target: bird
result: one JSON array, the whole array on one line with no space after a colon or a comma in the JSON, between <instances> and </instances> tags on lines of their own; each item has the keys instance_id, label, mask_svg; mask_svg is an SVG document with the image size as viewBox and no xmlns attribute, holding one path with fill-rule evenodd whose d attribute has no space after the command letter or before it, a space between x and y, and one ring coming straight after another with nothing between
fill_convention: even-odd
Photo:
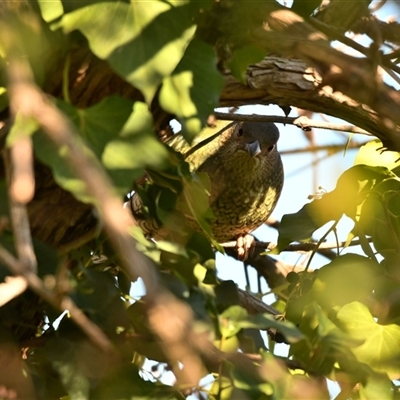
<instances>
[{"instance_id":1,"label":"bird","mask_svg":"<svg viewBox=\"0 0 400 400\"><path fill-rule=\"evenodd\" d=\"M166 143L181 153L193 172L207 174L210 182L208 205L212 212L211 225L211 231L215 240L220 243L232 240L237 240L238 259L245 259L254 246L254 238L249 234L264 223L268 218L274 209L282 191L284 179L283 164L277 146L279 131L275 124L268 122L241 121L237 122L217 121L212 135L208 134L207 139L200 135L190 146L183 139L181 135L175 135ZM144 217L142 200L137 192L130 199L132 214L145 233L152 238L165 236L165 231L154 221L150 221ZM202 231L194 216L185 215L188 224L193 230Z\"/></svg>"}]
</instances>

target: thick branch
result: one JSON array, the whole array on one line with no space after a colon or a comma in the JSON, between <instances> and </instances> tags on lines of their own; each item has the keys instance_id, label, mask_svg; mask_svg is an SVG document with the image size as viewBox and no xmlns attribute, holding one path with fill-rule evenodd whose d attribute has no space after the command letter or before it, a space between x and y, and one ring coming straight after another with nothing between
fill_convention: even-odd
<instances>
[{"instance_id":1,"label":"thick branch","mask_svg":"<svg viewBox=\"0 0 400 400\"><path fill-rule=\"evenodd\" d=\"M221 95L221 106L238 106L252 104L276 104L284 107L293 106L326 114L345 120L355 125L357 133L362 133L366 132L379 138L382 142L387 143L391 141L395 143L400 135L400 127L393 125L393 129L384 125L375 111L368 107L351 99L340 92L334 92L328 87L321 87L321 78L315 69L309 67L304 61L271 56L265 58L262 62L249 66L246 75L246 84L240 83L232 75L226 75L224 89ZM387 146L392 150L398 150L395 146ZM302 121L294 119L296 125ZM286 118L282 116L282 122ZM346 131L347 127L341 130ZM315 122L310 125L314 126Z\"/></svg>"}]
</instances>

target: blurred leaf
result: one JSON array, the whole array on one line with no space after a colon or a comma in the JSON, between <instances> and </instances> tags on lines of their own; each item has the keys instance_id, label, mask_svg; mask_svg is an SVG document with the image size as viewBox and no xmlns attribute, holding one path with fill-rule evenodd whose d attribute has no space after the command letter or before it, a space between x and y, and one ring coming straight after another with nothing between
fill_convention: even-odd
<instances>
[{"instance_id":1,"label":"blurred leaf","mask_svg":"<svg viewBox=\"0 0 400 400\"><path fill-rule=\"evenodd\" d=\"M221 335L226 338L230 337L237 334L242 328L239 322L243 320L247 317L247 313L245 309L239 306L231 306L219 315L219 327Z\"/></svg>"},{"instance_id":2,"label":"blurred leaf","mask_svg":"<svg viewBox=\"0 0 400 400\"><path fill-rule=\"evenodd\" d=\"M0 35L1 39L0 46L0 50L1 56L5 59L23 63L27 62L32 71L37 84L42 85L46 78L49 70L59 61L54 52L61 44L60 36L51 33L43 23L38 14L32 11L29 7L25 7L23 12L17 12L18 7L5 7L3 11L4 16L0 25ZM0 84L4 85L4 81Z\"/></svg>"},{"instance_id":3,"label":"blurred leaf","mask_svg":"<svg viewBox=\"0 0 400 400\"><path fill-rule=\"evenodd\" d=\"M193 39L187 48L182 59L172 74L164 78L162 87L160 93L160 104L164 109L177 117L182 125L182 134L189 143L200 131L205 124L208 117L219 104L219 97L223 82L222 77L216 67L216 56L214 51L211 46L197 39Z\"/></svg>"},{"instance_id":4,"label":"blurred leaf","mask_svg":"<svg viewBox=\"0 0 400 400\"><path fill-rule=\"evenodd\" d=\"M394 399L393 395L392 384L389 378L386 375L372 374L368 379L366 384L360 385L359 392L360 396L360 400L378 399L383 400L392 400Z\"/></svg>"},{"instance_id":5,"label":"blurred leaf","mask_svg":"<svg viewBox=\"0 0 400 400\"><path fill-rule=\"evenodd\" d=\"M240 344L240 349L245 353L258 353L261 349L267 351L267 347L265 345L264 340L259 329L243 329L237 336L239 340Z\"/></svg>"},{"instance_id":6,"label":"blurred leaf","mask_svg":"<svg viewBox=\"0 0 400 400\"><path fill-rule=\"evenodd\" d=\"M368 142L360 148L355 159L354 165L366 164L365 165L380 167L385 167L392 170L400 165L400 161L397 161L399 157L397 153L393 152L387 151L382 152L382 142L378 140L373 140Z\"/></svg>"},{"instance_id":7,"label":"blurred leaf","mask_svg":"<svg viewBox=\"0 0 400 400\"><path fill-rule=\"evenodd\" d=\"M319 269L316 278L309 294L309 299L315 299L322 308L329 309L335 306L340 306L353 301L362 301L372 294L376 284L378 276L383 273L380 266L375 262L365 257L354 254L347 254L337 258L325 266Z\"/></svg>"},{"instance_id":8,"label":"blurred leaf","mask_svg":"<svg viewBox=\"0 0 400 400\"><path fill-rule=\"evenodd\" d=\"M119 271L117 277L118 282L118 286L121 291L122 295L127 296L129 297L132 284L132 283L125 273L123 271Z\"/></svg>"},{"instance_id":9,"label":"blurred leaf","mask_svg":"<svg viewBox=\"0 0 400 400\"><path fill-rule=\"evenodd\" d=\"M55 248L49 246L45 243L33 238L33 246L37 261L38 267L38 276L42 277L49 274L55 274L57 270L59 262L59 254Z\"/></svg>"},{"instance_id":10,"label":"blurred leaf","mask_svg":"<svg viewBox=\"0 0 400 400\"><path fill-rule=\"evenodd\" d=\"M318 8L321 4L321 0L294 0L291 9L294 12L298 14L304 18L309 18L316 8Z\"/></svg>"},{"instance_id":11,"label":"blurred leaf","mask_svg":"<svg viewBox=\"0 0 400 400\"><path fill-rule=\"evenodd\" d=\"M4 110L8 107L9 103L8 95L7 92L6 88L0 86L0 112Z\"/></svg>"},{"instance_id":12,"label":"blurred leaf","mask_svg":"<svg viewBox=\"0 0 400 400\"><path fill-rule=\"evenodd\" d=\"M63 16L62 25L66 32L70 32L75 29L79 29L87 38L92 51L100 58L107 59L110 65L124 78L143 93L147 103L150 103L163 78L171 74L181 59L195 32L195 26L192 20L193 12L191 3L175 6L162 1L153 1L149 3L144 3L140 1L133 1L129 3L122 2L106 3L97 3L72 12Z\"/></svg>"},{"instance_id":13,"label":"blurred leaf","mask_svg":"<svg viewBox=\"0 0 400 400\"><path fill-rule=\"evenodd\" d=\"M59 375L62 383L70 398L80 400L89 400L90 384L88 377L84 373L83 375L81 369L76 366L79 363L81 354L76 353L78 349L72 341L62 338L57 338L46 341L45 351L50 362Z\"/></svg>"},{"instance_id":14,"label":"blurred leaf","mask_svg":"<svg viewBox=\"0 0 400 400\"><path fill-rule=\"evenodd\" d=\"M224 376L219 376L218 379L214 380L211 387L209 391L210 396L211 399L215 399L226 400L234 398L235 397L232 397L233 388L234 390L233 384L230 379Z\"/></svg>"},{"instance_id":15,"label":"blurred leaf","mask_svg":"<svg viewBox=\"0 0 400 400\"><path fill-rule=\"evenodd\" d=\"M89 202L93 201L92 197L87 193L84 183L79 179L75 177L75 175L66 159L66 148L58 148L40 131L33 136L33 140L35 156L42 162L50 167L51 167L54 179L59 186L70 192L79 200L83 202Z\"/></svg>"},{"instance_id":16,"label":"blurred leaf","mask_svg":"<svg viewBox=\"0 0 400 400\"><path fill-rule=\"evenodd\" d=\"M187 285L175 276L171 274L163 274L161 275L163 284L177 297L181 299L188 299L190 294Z\"/></svg>"},{"instance_id":17,"label":"blurred leaf","mask_svg":"<svg viewBox=\"0 0 400 400\"><path fill-rule=\"evenodd\" d=\"M50 22L58 18L63 15L64 11L62 1L60 0L54 0L50 1L46 0L38 0L38 3L40 8L41 14L43 18L46 22Z\"/></svg>"},{"instance_id":18,"label":"blurred leaf","mask_svg":"<svg viewBox=\"0 0 400 400\"><path fill-rule=\"evenodd\" d=\"M220 340L216 340L214 341L214 345L221 351L228 353L232 353L236 352L239 348L239 341L236 335L231 336L227 337L223 335L222 334L223 338Z\"/></svg>"},{"instance_id":19,"label":"blurred leaf","mask_svg":"<svg viewBox=\"0 0 400 400\"><path fill-rule=\"evenodd\" d=\"M353 351L359 361L365 363L376 371L392 375L399 376L400 372L400 326L392 324L390 325L381 325L375 322L373 317L366 306L358 302L353 302L342 307L337 314L338 321L342 329L353 338L365 341L362 345L354 348Z\"/></svg>"},{"instance_id":20,"label":"blurred leaf","mask_svg":"<svg viewBox=\"0 0 400 400\"><path fill-rule=\"evenodd\" d=\"M0 216L7 216L9 213L8 192L8 188L6 183L4 179L0 179Z\"/></svg>"},{"instance_id":21,"label":"blurred leaf","mask_svg":"<svg viewBox=\"0 0 400 400\"><path fill-rule=\"evenodd\" d=\"M214 290L216 298L216 302L219 310L223 311L224 310L231 306L235 306L240 304L237 285L233 281L229 280L230 281L224 281L217 285Z\"/></svg>"}]
</instances>

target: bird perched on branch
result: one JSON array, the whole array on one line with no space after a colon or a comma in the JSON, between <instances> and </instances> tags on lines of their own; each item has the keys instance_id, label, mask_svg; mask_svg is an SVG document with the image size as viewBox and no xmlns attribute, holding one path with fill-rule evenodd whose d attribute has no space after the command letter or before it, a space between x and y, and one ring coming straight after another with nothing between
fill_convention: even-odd
<instances>
[{"instance_id":1,"label":"bird perched on branch","mask_svg":"<svg viewBox=\"0 0 400 400\"><path fill-rule=\"evenodd\" d=\"M211 231L217 242L223 242L236 239L238 244L238 252L239 258L246 258L248 249L251 245L248 234L265 222L273 210L281 193L283 184L283 165L277 149L277 142L279 138L279 131L273 123L251 122L241 122L233 123L219 121L213 134L205 139L201 137L190 146L186 144L178 134L166 143L182 154L193 172L204 172L208 175L211 185L209 203L213 215L211 219ZM160 228L155 222L143 219L142 202L139 196L136 192L131 199L132 213L144 232L155 238ZM201 230L197 220L191 215L185 215L189 226L196 230Z\"/></svg>"}]
</instances>

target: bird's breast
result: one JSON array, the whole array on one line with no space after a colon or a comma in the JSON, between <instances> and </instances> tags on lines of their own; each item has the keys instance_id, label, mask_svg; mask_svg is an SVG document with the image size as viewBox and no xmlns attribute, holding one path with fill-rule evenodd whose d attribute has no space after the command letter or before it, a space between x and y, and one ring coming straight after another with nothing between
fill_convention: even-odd
<instances>
[{"instance_id":1,"label":"bird's breast","mask_svg":"<svg viewBox=\"0 0 400 400\"><path fill-rule=\"evenodd\" d=\"M251 157L244 152L235 158L235 161L226 165L221 165L209 174L211 183L211 206L214 216L212 227L215 238L219 241L225 241L239 235L245 234L253 230L266 221L275 206L281 192L283 180L282 167L280 163L276 166L265 163L258 157Z\"/></svg>"}]
</instances>

